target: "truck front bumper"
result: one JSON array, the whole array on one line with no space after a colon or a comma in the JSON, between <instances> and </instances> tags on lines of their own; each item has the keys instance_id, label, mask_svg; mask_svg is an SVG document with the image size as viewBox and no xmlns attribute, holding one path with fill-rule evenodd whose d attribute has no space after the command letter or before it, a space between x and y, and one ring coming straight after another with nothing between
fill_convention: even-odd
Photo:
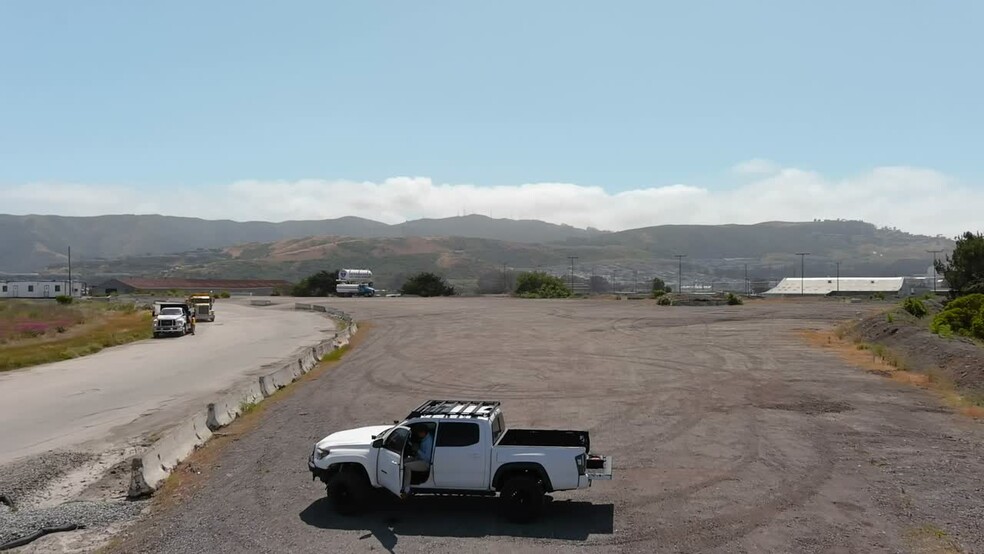
<instances>
[{"instance_id":1,"label":"truck front bumper","mask_svg":"<svg viewBox=\"0 0 984 554\"><path fill-rule=\"evenodd\" d=\"M309 455L308 462L308 468L312 475L312 480L319 479L326 484L328 479L328 474L327 470L320 468L315 464L314 459L314 453Z\"/></svg>"}]
</instances>

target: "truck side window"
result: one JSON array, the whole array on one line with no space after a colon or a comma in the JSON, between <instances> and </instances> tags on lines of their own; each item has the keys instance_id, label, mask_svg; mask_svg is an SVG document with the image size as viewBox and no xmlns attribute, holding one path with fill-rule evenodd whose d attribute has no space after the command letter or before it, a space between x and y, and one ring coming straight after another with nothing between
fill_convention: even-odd
<instances>
[{"instance_id":1,"label":"truck side window","mask_svg":"<svg viewBox=\"0 0 984 554\"><path fill-rule=\"evenodd\" d=\"M492 431L492 441L494 445L497 442L503 431L504 427L504 423L501 411L493 420L491 425Z\"/></svg>"},{"instance_id":2,"label":"truck side window","mask_svg":"<svg viewBox=\"0 0 984 554\"><path fill-rule=\"evenodd\" d=\"M397 428L391 432L384 443L383 448L402 455L406 442L409 436L409 430L405 428Z\"/></svg>"},{"instance_id":3,"label":"truck side window","mask_svg":"<svg viewBox=\"0 0 984 554\"><path fill-rule=\"evenodd\" d=\"M470 446L478 443L480 435L478 424L470 422L440 422L439 424L436 442L436 447L459 447Z\"/></svg>"}]
</instances>

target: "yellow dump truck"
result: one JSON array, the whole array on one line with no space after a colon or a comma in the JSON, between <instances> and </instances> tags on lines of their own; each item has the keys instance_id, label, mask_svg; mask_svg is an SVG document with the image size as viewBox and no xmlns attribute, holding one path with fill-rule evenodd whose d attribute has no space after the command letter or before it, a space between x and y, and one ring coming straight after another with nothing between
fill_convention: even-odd
<instances>
[{"instance_id":1,"label":"yellow dump truck","mask_svg":"<svg viewBox=\"0 0 984 554\"><path fill-rule=\"evenodd\" d=\"M202 321L215 322L214 299L213 294L207 293L199 293L189 296L188 303L193 307L196 320L200 322Z\"/></svg>"}]
</instances>

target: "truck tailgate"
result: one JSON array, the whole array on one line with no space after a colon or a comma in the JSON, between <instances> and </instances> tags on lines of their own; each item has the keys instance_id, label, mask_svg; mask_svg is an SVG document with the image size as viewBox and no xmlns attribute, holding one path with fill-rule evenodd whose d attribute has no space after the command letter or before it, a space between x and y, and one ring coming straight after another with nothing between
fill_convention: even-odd
<instances>
[{"instance_id":1,"label":"truck tailgate","mask_svg":"<svg viewBox=\"0 0 984 554\"><path fill-rule=\"evenodd\" d=\"M588 468L586 471L586 476L592 480L612 480L613 476L613 460L611 456L603 456L603 466L600 468Z\"/></svg>"}]
</instances>

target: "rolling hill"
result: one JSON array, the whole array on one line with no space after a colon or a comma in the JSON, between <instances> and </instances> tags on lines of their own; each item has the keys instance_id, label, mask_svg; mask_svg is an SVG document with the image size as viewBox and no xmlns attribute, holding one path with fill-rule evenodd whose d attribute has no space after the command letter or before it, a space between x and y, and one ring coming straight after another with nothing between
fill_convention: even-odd
<instances>
[{"instance_id":1,"label":"rolling hill","mask_svg":"<svg viewBox=\"0 0 984 554\"><path fill-rule=\"evenodd\" d=\"M0 272L36 272L54 264L65 263L70 245L74 256L84 259L106 259L142 255L155 255L225 247L252 242L266 242L314 236L344 236L362 238L385 237L456 236L518 242L547 242L576 238L583 239L602 234L601 232L529 220L494 219L477 215L439 219L424 219L392 225L355 217L315 221L253 222L218 221L155 215L110 215L94 217L69 217L45 215L0 215Z\"/></svg>"},{"instance_id":2,"label":"rolling hill","mask_svg":"<svg viewBox=\"0 0 984 554\"><path fill-rule=\"evenodd\" d=\"M766 280L795 275L800 265L795 252L808 251L807 270L811 275L833 275L838 261L842 275L889 276L925 273L931 261L926 249L953 247L949 240L909 234L856 221L821 221L797 223L773 222L751 225L693 226L661 226L611 233L584 231L552 242L524 242L461 236L416 236L394 237L318 236L242 243L227 247L203 248L176 254L143 254L103 260L85 259L74 266L93 283L106 276L133 275L190 277L286 279L294 281L318 271L350 267L372 267L379 285L397 289L406 275L424 270L443 274L467 291L476 289L479 279L501 273L504 267L518 270L541 269L562 275L569 271L569 256L577 256L575 273L581 276L596 275L615 280L644 279L656 276L675 281L678 267L674 254L686 254L686 273L695 280L712 281L743 279L746 266L752 279ZM538 222L517 222L527 232L545 224ZM569 229L553 225L543 229L562 235ZM492 220L498 233L510 220ZM442 229L433 222L423 229L436 234ZM487 218L476 220L487 224Z\"/></svg>"}]
</instances>

